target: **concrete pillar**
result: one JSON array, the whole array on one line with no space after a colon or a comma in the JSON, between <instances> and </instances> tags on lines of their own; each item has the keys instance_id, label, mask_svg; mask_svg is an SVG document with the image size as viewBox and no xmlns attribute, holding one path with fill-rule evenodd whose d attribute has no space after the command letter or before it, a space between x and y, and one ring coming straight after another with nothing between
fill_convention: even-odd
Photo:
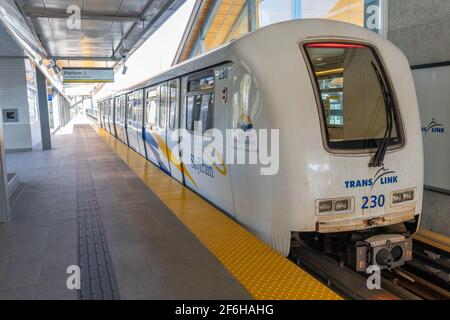
<instances>
[{"instance_id":1,"label":"concrete pillar","mask_svg":"<svg viewBox=\"0 0 450 320\"><path fill-rule=\"evenodd\" d=\"M42 144L43 150L49 150L52 148L51 141L50 123L49 119L48 102L48 96L46 80L45 76L41 72L40 70L36 70L37 76L37 82L39 102L39 106L40 122L41 128Z\"/></svg>"},{"instance_id":2,"label":"concrete pillar","mask_svg":"<svg viewBox=\"0 0 450 320\"><path fill-rule=\"evenodd\" d=\"M10 219L9 207L8 184L7 174L6 167L6 161L4 143L3 128L2 119L0 119L0 223L8 222Z\"/></svg>"}]
</instances>

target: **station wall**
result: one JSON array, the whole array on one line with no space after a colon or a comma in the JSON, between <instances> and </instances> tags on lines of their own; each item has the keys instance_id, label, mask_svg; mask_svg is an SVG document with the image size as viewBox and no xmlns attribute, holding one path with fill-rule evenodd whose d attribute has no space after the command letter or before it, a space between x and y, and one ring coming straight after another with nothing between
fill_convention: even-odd
<instances>
[{"instance_id":1,"label":"station wall","mask_svg":"<svg viewBox=\"0 0 450 320\"><path fill-rule=\"evenodd\" d=\"M412 67L415 80L421 117L425 157L425 179L426 189L424 199L422 222L422 227L445 235L450 236L450 222L448 218L450 211L450 168L449 163L450 153L450 102L448 98L448 90L450 83L450 0L389 0L388 13L388 39L398 46L406 55Z\"/></svg>"},{"instance_id":2,"label":"station wall","mask_svg":"<svg viewBox=\"0 0 450 320\"><path fill-rule=\"evenodd\" d=\"M411 65L418 65L434 63L446 61L450 61L450 1L446 0L389 0L388 11L388 36L389 40L396 44L407 56Z\"/></svg>"},{"instance_id":3,"label":"station wall","mask_svg":"<svg viewBox=\"0 0 450 320\"><path fill-rule=\"evenodd\" d=\"M38 145L41 141L39 117L37 105L37 95L34 88L30 87L26 67L26 63L24 58L18 57L9 58L3 57L0 60L0 109L17 110L18 122L4 122L3 111L1 112L0 119L3 123L5 140L5 148L7 152L29 150Z\"/></svg>"}]
</instances>

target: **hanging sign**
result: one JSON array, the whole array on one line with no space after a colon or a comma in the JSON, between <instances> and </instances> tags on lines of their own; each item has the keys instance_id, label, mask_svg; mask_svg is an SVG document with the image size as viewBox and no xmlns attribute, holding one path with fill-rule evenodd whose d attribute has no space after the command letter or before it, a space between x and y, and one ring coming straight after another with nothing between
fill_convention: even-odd
<instances>
[{"instance_id":1,"label":"hanging sign","mask_svg":"<svg viewBox=\"0 0 450 320\"><path fill-rule=\"evenodd\" d=\"M114 70L111 68L63 68L62 71L63 79L63 83L110 83L114 82Z\"/></svg>"}]
</instances>

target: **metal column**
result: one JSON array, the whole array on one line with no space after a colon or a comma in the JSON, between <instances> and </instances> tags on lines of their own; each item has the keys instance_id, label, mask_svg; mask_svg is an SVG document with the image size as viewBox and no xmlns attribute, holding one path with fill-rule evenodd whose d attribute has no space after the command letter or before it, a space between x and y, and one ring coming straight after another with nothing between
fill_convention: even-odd
<instances>
[{"instance_id":1,"label":"metal column","mask_svg":"<svg viewBox=\"0 0 450 320\"><path fill-rule=\"evenodd\" d=\"M6 167L6 159L5 154L4 143L3 128L2 119L0 119L0 223L8 222L10 219L9 207L8 184L7 174Z\"/></svg>"},{"instance_id":2,"label":"metal column","mask_svg":"<svg viewBox=\"0 0 450 320\"><path fill-rule=\"evenodd\" d=\"M49 150L52 148L51 141L50 123L49 119L48 102L48 97L46 79L40 70L36 70L37 76L37 82L39 101L39 109L41 130L42 144L43 150Z\"/></svg>"}]
</instances>

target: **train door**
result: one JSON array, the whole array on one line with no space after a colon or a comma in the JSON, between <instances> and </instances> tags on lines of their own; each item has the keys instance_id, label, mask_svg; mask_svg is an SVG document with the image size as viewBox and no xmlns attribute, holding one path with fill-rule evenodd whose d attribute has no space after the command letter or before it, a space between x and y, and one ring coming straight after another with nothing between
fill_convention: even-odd
<instances>
[{"instance_id":1,"label":"train door","mask_svg":"<svg viewBox=\"0 0 450 320\"><path fill-rule=\"evenodd\" d=\"M213 135L212 129L216 129L222 133L224 141L226 136L228 100L228 89L230 80L223 75L229 69L225 66L213 69L187 77L182 120L185 127L190 134L192 141L198 140L202 142L202 148L192 148L189 164L185 164L184 173L185 184L231 215L235 216L232 192L230 169L225 162L225 141L222 142L224 146L220 148L220 143L216 144L217 148L209 148L212 142L219 138ZM182 157L186 161L186 154Z\"/></svg>"},{"instance_id":2,"label":"train door","mask_svg":"<svg viewBox=\"0 0 450 320\"><path fill-rule=\"evenodd\" d=\"M181 161L179 145L180 137L179 133L180 123L180 83L179 79L169 81L168 86L168 117L166 126L167 128L167 145L168 155L170 170L172 177L182 183L184 183L183 176L183 166Z\"/></svg>"},{"instance_id":3,"label":"train door","mask_svg":"<svg viewBox=\"0 0 450 320\"><path fill-rule=\"evenodd\" d=\"M103 129L106 130L107 130L105 114L106 110L105 109L105 104L103 100L101 103L101 111L102 115L101 116Z\"/></svg>"},{"instance_id":4,"label":"train door","mask_svg":"<svg viewBox=\"0 0 450 320\"><path fill-rule=\"evenodd\" d=\"M110 115L110 120L111 134L115 137L117 137L117 133L115 124L116 118L116 107L114 98L110 98L112 99L109 99L111 112Z\"/></svg>"},{"instance_id":5,"label":"train door","mask_svg":"<svg viewBox=\"0 0 450 320\"><path fill-rule=\"evenodd\" d=\"M157 141L153 138L152 133L156 124L156 119L157 109L159 104L159 100L158 87L156 86L151 88L147 88L145 91L145 97L144 120L144 132L143 130L144 145L146 152L147 159L159 167L158 154L158 148Z\"/></svg>"},{"instance_id":6,"label":"train door","mask_svg":"<svg viewBox=\"0 0 450 320\"><path fill-rule=\"evenodd\" d=\"M136 133L134 129L135 116L134 115L134 95L135 94L131 93L127 95L127 107L126 105L127 113L127 129L126 127L128 137L129 147L138 152L137 138Z\"/></svg>"},{"instance_id":7,"label":"train door","mask_svg":"<svg viewBox=\"0 0 450 320\"><path fill-rule=\"evenodd\" d=\"M146 111L145 115L146 121L144 139L145 137L145 145L148 159L160 167L161 170L170 175L170 169L167 148L166 135L167 137L166 124L168 113L167 85L166 83L147 89L146 92Z\"/></svg>"},{"instance_id":8,"label":"train door","mask_svg":"<svg viewBox=\"0 0 450 320\"><path fill-rule=\"evenodd\" d=\"M105 125L107 132L111 133L110 129L109 118L109 114L110 110L109 108L109 104L108 100L105 100L104 103L105 116L104 117L105 121Z\"/></svg>"},{"instance_id":9,"label":"train door","mask_svg":"<svg viewBox=\"0 0 450 320\"><path fill-rule=\"evenodd\" d=\"M101 102L97 102L98 117L100 126L102 128L104 128L103 121L102 116L103 118L102 106Z\"/></svg>"},{"instance_id":10,"label":"train door","mask_svg":"<svg viewBox=\"0 0 450 320\"><path fill-rule=\"evenodd\" d=\"M134 114L136 119L134 123L134 129L136 133L137 144L138 148L138 152L144 157L146 157L146 153L144 145L143 134L143 90L139 90L134 93L134 100L135 110Z\"/></svg>"},{"instance_id":11,"label":"train door","mask_svg":"<svg viewBox=\"0 0 450 320\"><path fill-rule=\"evenodd\" d=\"M126 123L125 115L125 111L126 97L127 96L123 95L117 98L116 113L118 116L117 122L116 123L116 127L118 131L118 138L124 143L128 145L127 136L125 128L125 121Z\"/></svg>"},{"instance_id":12,"label":"train door","mask_svg":"<svg viewBox=\"0 0 450 320\"><path fill-rule=\"evenodd\" d=\"M127 101L127 96L125 95L123 95L121 99L121 105L122 121L123 141L126 145L129 145L127 130L126 131L127 115L126 109Z\"/></svg>"},{"instance_id":13,"label":"train door","mask_svg":"<svg viewBox=\"0 0 450 320\"><path fill-rule=\"evenodd\" d=\"M122 140L121 135L122 134L121 129L121 110L120 97L117 97L113 100L115 100L115 111L114 124L117 138L120 140Z\"/></svg>"},{"instance_id":14,"label":"train door","mask_svg":"<svg viewBox=\"0 0 450 320\"><path fill-rule=\"evenodd\" d=\"M109 131L111 135L114 135L113 128L113 107L110 99L107 100L108 112L108 119Z\"/></svg>"}]
</instances>

